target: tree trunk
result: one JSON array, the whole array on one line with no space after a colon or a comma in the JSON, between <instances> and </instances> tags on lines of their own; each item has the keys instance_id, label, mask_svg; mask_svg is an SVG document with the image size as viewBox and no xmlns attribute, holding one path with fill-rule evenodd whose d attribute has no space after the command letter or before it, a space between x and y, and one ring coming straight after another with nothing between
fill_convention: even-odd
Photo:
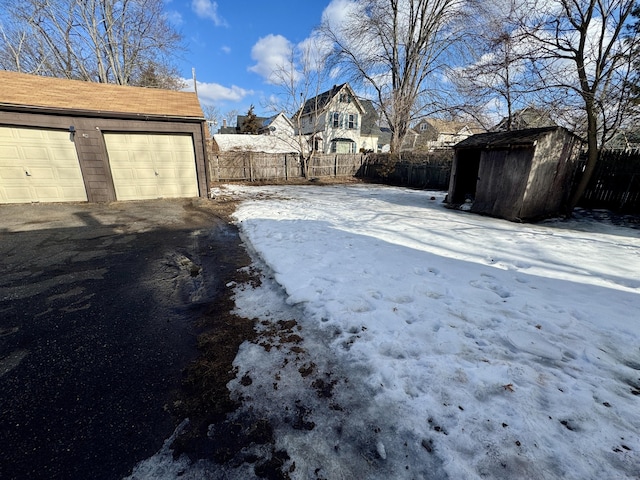
<instances>
[{"instance_id":1,"label":"tree trunk","mask_svg":"<svg viewBox=\"0 0 640 480\"><path fill-rule=\"evenodd\" d=\"M581 199L591 179L596 167L599 157L599 152L597 138L597 120L592 110L590 111L587 105L587 115L588 119L587 132L587 159L584 171L581 178L568 203L566 215L570 216L573 210Z\"/></svg>"}]
</instances>

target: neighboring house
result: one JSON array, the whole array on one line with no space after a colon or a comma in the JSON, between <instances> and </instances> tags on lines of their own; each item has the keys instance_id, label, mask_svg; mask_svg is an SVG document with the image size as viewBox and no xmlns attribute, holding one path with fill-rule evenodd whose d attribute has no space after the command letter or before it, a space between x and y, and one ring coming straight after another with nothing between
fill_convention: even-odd
<instances>
[{"instance_id":1,"label":"neighboring house","mask_svg":"<svg viewBox=\"0 0 640 480\"><path fill-rule=\"evenodd\" d=\"M361 132L362 117L366 112L361 102L354 93L349 84L334 85L330 90L306 101L303 107L292 118L297 127L298 117L300 132L308 138L308 143L315 149L325 153L356 153L363 147ZM371 139L371 131L366 136L369 143Z\"/></svg>"},{"instance_id":2,"label":"neighboring house","mask_svg":"<svg viewBox=\"0 0 640 480\"><path fill-rule=\"evenodd\" d=\"M106 202L117 200L152 199L162 197L206 197L209 185L205 144L207 134L206 121L195 93L87 82L0 71L0 203L58 202L73 201Z\"/></svg>"},{"instance_id":3,"label":"neighboring house","mask_svg":"<svg viewBox=\"0 0 640 480\"><path fill-rule=\"evenodd\" d=\"M475 134L485 132L482 128L472 123L466 122L442 120L443 119L424 119L408 131L403 142L401 150L405 151L424 152L430 152L435 150L452 148L457 143Z\"/></svg>"},{"instance_id":4,"label":"neighboring house","mask_svg":"<svg viewBox=\"0 0 640 480\"><path fill-rule=\"evenodd\" d=\"M378 137L378 145L377 152L384 153L388 153L390 150L390 146L392 137L392 133L390 128L386 127L380 127L380 133Z\"/></svg>"},{"instance_id":5,"label":"neighboring house","mask_svg":"<svg viewBox=\"0 0 640 480\"><path fill-rule=\"evenodd\" d=\"M421 135L418 131L410 127L405 134L400 150L405 152L409 151L413 151L418 143L418 137Z\"/></svg>"},{"instance_id":6,"label":"neighboring house","mask_svg":"<svg viewBox=\"0 0 640 480\"><path fill-rule=\"evenodd\" d=\"M258 133L264 135L275 135L284 138L293 138L294 136L295 129L292 122L283 112L277 114L261 121L261 126Z\"/></svg>"},{"instance_id":7,"label":"neighboring house","mask_svg":"<svg viewBox=\"0 0 640 480\"><path fill-rule=\"evenodd\" d=\"M214 154L228 152L251 152L274 153L299 153L299 146L290 139L284 139L274 135L254 135L246 134L242 135L234 134L215 134L213 137L213 145L212 150Z\"/></svg>"},{"instance_id":8,"label":"neighboring house","mask_svg":"<svg viewBox=\"0 0 640 480\"><path fill-rule=\"evenodd\" d=\"M227 120L223 118L222 122L223 122L217 133L220 134L238 134L240 133L239 129L235 126L228 126L227 124Z\"/></svg>"},{"instance_id":9,"label":"neighboring house","mask_svg":"<svg viewBox=\"0 0 640 480\"><path fill-rule=\"evenodd\" d=\"M218 153L228 151L248 151L268 153L291 153L300 151L299 139L294 134L294 128L292 123L283 112L269 117L257 117L260 123L258 134L241 134L242 126L247 116L237 116L238 127L223 127L218 134L213 135L213 152Z\"/></svg>"},{"instance_id":10,"label":"neighboring house","mask_svg":"<svg viewBox=\"0 0 640 480\"><path fill-rule=\"evenodd\" d=\"M278 132L278 134L282 133L288 136L293 136L294 132L294 128L292 123L286 116L283 111L270 117L256 117L256 118L261 127L258 130L258 134L263 135L269 135ZM245 115L238 115L236 118L236 126L226 126L226 120L223 121L223 125L218 133L221 134L241 134L245 123L248 117Z\"/></svg>"},{"instance_id":11,"label":"neighboring house","mask_svg":"<svg viewBox=\"0 0 640 480\"><path fill-rule=\"evenodd\" d=\"M382 132L378 124L379 120L378 114L371 100L359 98L359 100L365 111L362 117L360 129L360 135L361 141L360 150L366 152L374 152L376 153L381 151L381 147L379 144L379 139L382 133Z\"/></svg>"},{"instance_id":12,"label":"neighboring house","mask_svg":"<svg viewBox=\"0 0 640 480\"><path fill-rule=\"evenodd\" d=\"M512 116L510 129L508 122L508 117L503 118L498 124L490 129L491 132L498 132L510 130L520 130L524 129L557 126L547 111L531 106L530 106L523 109L516 111Z\"/></svg>"},{"instance_id":13,"label":"neighboring house","mask_svg":"<svg viewBox=\"0 0 640 480\"><path fill-rule=\"evenodd\" d=\"M533 129L479 134L469 137L456 145L447 199L450 205L477 213L504 218L513 221L533 220L558 214L562 211L570 193L574 165L581 151L582 142L578 137L561 127L545 127Z\"/></svg>"},{"instance_id":14,"label":"neighboring house","mask_svg":"<svg viewBox=\"0 0 640 480\"><path fill-rule=\"evenodd\" d=\"M218 133L223 134L243 134L244 125L248 118L248 115L236 115L236 126L226 126L226 120L223 120L223 125ZM257 122L261 125L270 118L268 117L260 117L256 116Z\"/></svg>"}]
</instances>

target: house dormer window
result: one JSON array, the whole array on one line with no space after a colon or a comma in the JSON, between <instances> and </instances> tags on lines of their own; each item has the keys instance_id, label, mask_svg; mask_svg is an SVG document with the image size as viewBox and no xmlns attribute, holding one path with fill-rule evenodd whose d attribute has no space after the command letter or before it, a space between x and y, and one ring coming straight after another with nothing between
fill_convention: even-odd
<instances>
[{"instance_id":1,"label":"house dormer window","mask_svg":"<svg viewBox=\"0 0 640 480\"><path fill-rule=\"evenodd\" d=\"M426 123L422 123L420 126L420 130L423 131L427 130L427 125Z\"/></svg>"},{"instance_id":2,"label":"house dormer window","mask_svg":"<svg viewBox=\"0 0 640 480\"><path fill-rule=\"evenodd\" d=\"M339 102L342 103L351 103L351 98L350 94L346 93L341 93L339 96Z\"/></svg>"}]
</instances>

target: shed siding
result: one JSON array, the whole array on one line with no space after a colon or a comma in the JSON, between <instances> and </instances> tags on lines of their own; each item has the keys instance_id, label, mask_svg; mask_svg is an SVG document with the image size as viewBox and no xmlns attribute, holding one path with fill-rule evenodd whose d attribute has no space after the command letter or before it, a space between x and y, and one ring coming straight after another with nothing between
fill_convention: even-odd
<instances>
[{"instance_id":1,"label":"shed siding","mask_svg":"<svg viewBox=\"0 0 640 480\"><path fill-rule=\"evenodd\" d=\"M576 139L562 130L558 130L540 139L537 144L535 156L532 163L532 169L524 197L522 212L522 218L532 218L543 217L557 214L564 205L570 190L573 170L579 151Z\"/></svg>"},{"instance_id":2,"label":"shed siding","mask_svg":"<svg viewBox=\"0 0 640 480\"><path fill-rule=\"evenodd\" d=\"M476 191L476 196L471 211L500 217L512 220L520 220L523 201L523 196L527 185L527 181L534 152L533 149L519 148L515 149L487 150L482 152L478 176L478 183Z\"/></svg>"}]
</instances>

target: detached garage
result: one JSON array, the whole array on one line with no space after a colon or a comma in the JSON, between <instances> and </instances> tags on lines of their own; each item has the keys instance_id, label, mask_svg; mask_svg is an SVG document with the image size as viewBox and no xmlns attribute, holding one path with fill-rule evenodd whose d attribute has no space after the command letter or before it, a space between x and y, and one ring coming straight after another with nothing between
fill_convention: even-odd
<instances>
[{"instance_id":1,"label":"detached garage","mask_svg":"<svg viewBox=\"0 0 640 480\"><path fill-rule=\"evenodd\" d=\"M94 83L36 76L0 70L0 199L0 203L56 202L73 201L105 202L123 200L208 196L208 178L205 143L205 119L195 93Z\"/></svg>"}]
</instances>

